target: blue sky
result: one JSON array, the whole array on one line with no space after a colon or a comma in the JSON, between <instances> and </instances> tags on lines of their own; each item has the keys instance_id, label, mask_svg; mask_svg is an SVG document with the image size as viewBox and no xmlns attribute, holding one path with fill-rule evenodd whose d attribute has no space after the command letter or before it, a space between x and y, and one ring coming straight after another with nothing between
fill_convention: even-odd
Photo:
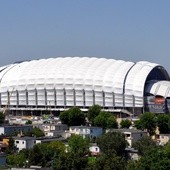
<instances>
[{"instance_id":1,"label":"blue sky","mask_svg":"<svg viewBox=\"0 0 170 170\"><path fill-rule=\"evenodd\" d=\"M64 56L89 56L119 59L136 62L137 61L145 60L161 64L170 72L170 0L106 0L108 1L100 0L14 0L0 0L0 66L12 63L17 61Z\"/></svg>"}]
</instances>

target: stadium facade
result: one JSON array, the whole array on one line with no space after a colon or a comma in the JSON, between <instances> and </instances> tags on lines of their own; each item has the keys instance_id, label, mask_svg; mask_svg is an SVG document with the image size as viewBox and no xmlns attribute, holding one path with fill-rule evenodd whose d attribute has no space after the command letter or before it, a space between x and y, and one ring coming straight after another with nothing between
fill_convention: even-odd
<instances>
[{"instance_id":1,"label":"stadium facade","mask_svg":"<svg viewBox=\"0 0 170 170\"><path fill-rule=\"evenodd\" d=\"M157 64L145 61L135 62L137 63L127 61L101 58L75 57L66 57L60 58L54 58L35 60L12 64L0 68L0 105L1 109L7 109L13 112L20 112L20 111L28 113L34 111L52 110L53 111L62 110L73 106L77 106L84 110L95 104L101 105L103 109L112 111L121 109L126 110L132 113L140 113L144 111L149 111L161 113L170 113L170 78L165 68Z\"/></svg>"}]
</instances>

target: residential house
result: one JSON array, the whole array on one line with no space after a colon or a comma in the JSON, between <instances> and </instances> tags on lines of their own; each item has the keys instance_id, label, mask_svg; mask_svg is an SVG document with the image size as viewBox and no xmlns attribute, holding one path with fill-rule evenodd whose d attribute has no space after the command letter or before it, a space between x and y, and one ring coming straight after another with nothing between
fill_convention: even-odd
<instances>
[{"instance_id":1,"label":"residential house","mask_svg":"<svg viewBox=\"0 0 170 170\"><path fill-rule=\"evenodd\" d=\"M100 153L100 149L95 142L94 144L92 144L89 148L90 154L93 156L98 156Z\"/></svg>"},{"instance_id":2,"label":"residential house","mask_svg":"<svg viewBox=\"0 0 170 170\"><path fill-rule=\"evenodd\" d=\"M55 141L60 141L65 142L65 139L61 137L60 138L58 137L37 137L39 138L33 137L14 137L13 140L14 138L15 145L19 151L23 149L28 149L33 148L34 145L40 143L47 143Z\"/></svg>"},{"instance_id":3,"label":"residential house","mask_svg":"<svg viewBox=\"0 0 170 170\"><path fill-rule=\"evenodd\" d=\"M159 138L158 139L159 145L165 145L170 139L170 134L159 134Z\"/></svg>"},{"instance_id":4,"label":"residential house","mask_svg":"<svg viewBox=\"0 0 170 170\"><path fill-rule=\"evenodd\" d=\"M23 149L29 149L33 147L36 143L36 138L34 137L14 137L13 140L14 138L15 145L19 151Z\"/></svg>"},{"instance_id":5,"label":"residential house","mask_svg":"<svg viewBox=\"0 0 170 170\"><path fill-rule=\"evenodd\" d=\"M51 137L49 136L54 137L61 137L65 131L48 131L50 132L45 132L45 136L47 137Z\"/></svg>"},{"instance_id":6,"label":"residential house","mask_svg":"<svg viewBox=\"0 0 170 170\"><path fill-rule=\"evenodd\" d=\"M5 135L9 136L12 135L16 135L20 133L28 132L32 131L33 127L32 125L4 125L0 127L0 135Z\"/></svg>"},{"instance_id":7,"label":"residential house","mask_svg":"<svg viewBox=\"0 0 170 170\"><path fill-rule=\"evenodd\" d=\"M68 126L65 124L40 124L42 125L37 125L35 126L39 128L44 132L45 136L51 136L58 137L62 135L62 133L66 131L67 129L68 131Z\"/></svg>"},{"instance_id":8,"label":"residential house","mask_svg":"<svg viewBox=\"0 0 170 170\"><path fill-rule=\"evenodd\" d=\"M141 130L131 129L111 129L106 131L109 132L109 131L112 132L119 132L124 134L125 135L125 139L128 143L130 148L131 146L132 148L133 143L137 141L142 138L142 137L147 135L147 132Z\"/></svg>"},{"instance_id":9,"label":"residential house","mask_svg":"<svg viewBox=\"0 0 170 170\"><path fill-rule=\"evenodd\" d=\"M69 132L70 136L73 134L75 134L83 136L84 138L86 137L93 138L101 136L103 133L103 129L101 127L85 126L72 126L69 128Z\"/></svg>"},{"instance_id":10,"label":"residential house","mask_svg":"<svg viewBox=\"0 0 170 170\"><path fill-rule=\"evenodd\" d=\"M12 118L8 118L10 119L8 120L10 125L25 125L25 124L28 120L28 119L20 117L10 117Z\"/></svg>"},{"instance_id":11,"label":"residential house","mask_svg":"<svg viewBox=\"0 0 170 170\"><path fill-rule=\"evenodd\" d=\"M60 141L65 142L65 138L61 137L40 137L38 138L37 138L35 143L37 144L40 143L47 143L56 141Z\"/></svg>"},{"instance_id":12,"label":"residential house","mask_svg":"<svg viewBox=\"0 0 170 170\"><path fill-rule=\"evenodd\" d=\"M127 158L130 160L134 160L135 161L139 160L139 156L140 157L138 153L138 150L137 150L133 148L126 148L125 151L127 155Z\"/></svg>"}]
</instances>

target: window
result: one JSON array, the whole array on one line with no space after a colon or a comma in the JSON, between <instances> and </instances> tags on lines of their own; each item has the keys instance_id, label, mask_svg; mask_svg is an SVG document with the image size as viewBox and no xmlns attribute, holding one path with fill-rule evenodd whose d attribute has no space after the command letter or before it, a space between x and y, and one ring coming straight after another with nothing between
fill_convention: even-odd
<instances>
[{"instance_id":1,"label":"window","mask_svg":"<svg viewBox=\"0 0 170 170\"><path fill-rule=\"evenodd\" d=\"M16 141L16 144L20 143L18 142L20 141Z\"/></svg>"},{"instance_id":2,"label":"window","mask_svg":"<svg viewBox=\"0 0 170 170\"><path fill-rule=\"evenodd\" d=\"M130 134L127 134L124 136L129 137L130 137Z\"/></svg>"},{"instance_id":3,"label":"window","mask_svg":"<svg viewBox=\"0 0 170 170\"><path fill-rule=\"evenodd\" d=\"M24 141L21 143L24 144Z\"/></svg>"}]
</instances>

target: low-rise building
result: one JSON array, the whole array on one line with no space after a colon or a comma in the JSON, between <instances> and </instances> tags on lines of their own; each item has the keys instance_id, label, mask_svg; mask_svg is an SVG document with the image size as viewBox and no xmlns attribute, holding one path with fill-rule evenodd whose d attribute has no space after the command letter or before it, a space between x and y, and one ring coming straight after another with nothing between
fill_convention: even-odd
<instances>
[{"instance_id":1,"label":"low-rise building","mask_svg":"<svg viewBox=\"0 0 170 170\"><path fill-rule=\"evenodd\" d=\"M35 143L37 144L40 143L48 143L56 141L60 141L65 142L65 138L61 137L40 137L38 138L37 138Z\"/></svg>"},{"instance_id":2,"label":"low-rise building","mask_svg":"<svg viewBox=\"0 0 170 170\"><path fill-rule=\"evenodd\" d=\"M33 148L33 147L35 144L48 143L56 141L60 141L65 142L65 139L61 137L60 138L56 137L37 137L39 138L33 137L13 137L16 148L17 146L18 151L22 150L23 149L28 149Z\"/></svg>"},{"instance_id":3,"label":"low-rise building","mask_svg":"<svg viewBox=\"0 0 170 170\"><path fill-rule=\"evenodd\" d=\"M33 127L32 125L4 125L0 127L0 135L5 135L9 136L12 135L16 135L20 133L28 132L32 131Z\"/></svg>"},{"instance_id":4,"label":"low-rise building","mask_svg":"<svg viewBox=\"0 0 170 170\"><path fill-rule=\"evenodd\" d=\"M131 129L111 129L106 131L109 132L109 131L112 132L119 132L124 134L125 135L125 139L128 143L130 148L131 146L132 148L132 144L142 138L142 137L147 135L147 132L141 130Z\"/></svg>"},{"instance_id":5,"label":"low-rise building","mask_svg":"<svg viewBox=\"0 0 170 170\"><path fill-rule=\"evenodd\" d=\"M14 137L15 146L16 146L19 151L23 149L29 149L33 147L36 143L36 138L34 137Z\"/></svg>"},{"instance_id":6,"label":"low-rise building","mask_svg":"<svg viewBox=\"0 0 170 170\"><path fill-rule=\"evenodd\" d=\"M25 124L28 120L28 119L20 117L12 117L8 119L10 125L25 125Z\"/></svg>"},{"instance_id":7,"label":"low-rise building","mask_svg":"<svg viewBox=\"0 0 170 170\"><path fill-rule=\"evenodd\" d=\"M39 124L41 125L37 125L35 126L39 128L44 132L45 136L55 136L53 137L57 136L55 137L60 136L61 136L61 134L67 130L68 130L68 126L65 124Z\"/></svg>"},{"instance_id":8,"label":"low-rise building","mask_svg":"<svg viewBox=\"0 0 170 170\"><path fill-rule=\"evenodd\" d=\"M125 151L127 155L127 158L130 160L134 160L135 161L139 160L139 157L138 150L137 150L133 148L126 148Z\"/></svg>"},{"instance_id":9,"label":"low-rise building","mask_svg":"<svg viewBox=\"0 0 170 170\"><path fill-rule=\"evenodd\" d=\"M98 156L100 153L100 148L96 145L98 144L93 144L89 147L89 151L92 156Z\"/></svg>"},{"instance_id":10,"label":"low-rise building","mask_svg":"<svg viewBox=\"0 0 170 170\"><path fill-rule=\"evenodd\" d=\"M7 165L6 160L6 154L2 153L0 153L0 170L2 167Z\"/></svg>"},{"instance_id":11,"label":"low-rise building","mask_svg":"<svg viewBox=\"0 0 170 170\"><path fill-rule=\"evenodd\" d=\"M69 129L69 131L70 135L74 134L83 136L84 138L87 137L92 138L101 136L103 133L103 129L101 127L85 126L71 126Z\"/></svg>"},{"instance_id":12,"label":"low-rise building","mask_svg":"<svg viewBox=\"0 0 170 170\"><path fill-rule=\"evenodd\" d=\"M159 138L157 139L160 145L164 145L167 144L167 143L170 139L170 134L159 134Z\"/></svg>"},{"instance_id":13,"label":"low-rise building","mask_svg":"<svg viewBox=\"0 0 170 170\"><path fill-rule=\"evenodd\" d=\"M46 137L51 137L49 136L54 137L61 137L65 131L61 130L62 131L50 131L44 132L44 133Z\"/></svg>"},{"instance_id":14,"label":"low-rise building","mask_svg":"<svg viewBox=\"0 0 170 170\"><path fill-rule=\"evenodd\" d=\"M53 130L58 131L64 130L62 131L67 130L68 130L68 126L65 124L40 124L42 125L38 125L36 126L45 132L50 131L55 131Z\"/></svg>"}]
</instances>

